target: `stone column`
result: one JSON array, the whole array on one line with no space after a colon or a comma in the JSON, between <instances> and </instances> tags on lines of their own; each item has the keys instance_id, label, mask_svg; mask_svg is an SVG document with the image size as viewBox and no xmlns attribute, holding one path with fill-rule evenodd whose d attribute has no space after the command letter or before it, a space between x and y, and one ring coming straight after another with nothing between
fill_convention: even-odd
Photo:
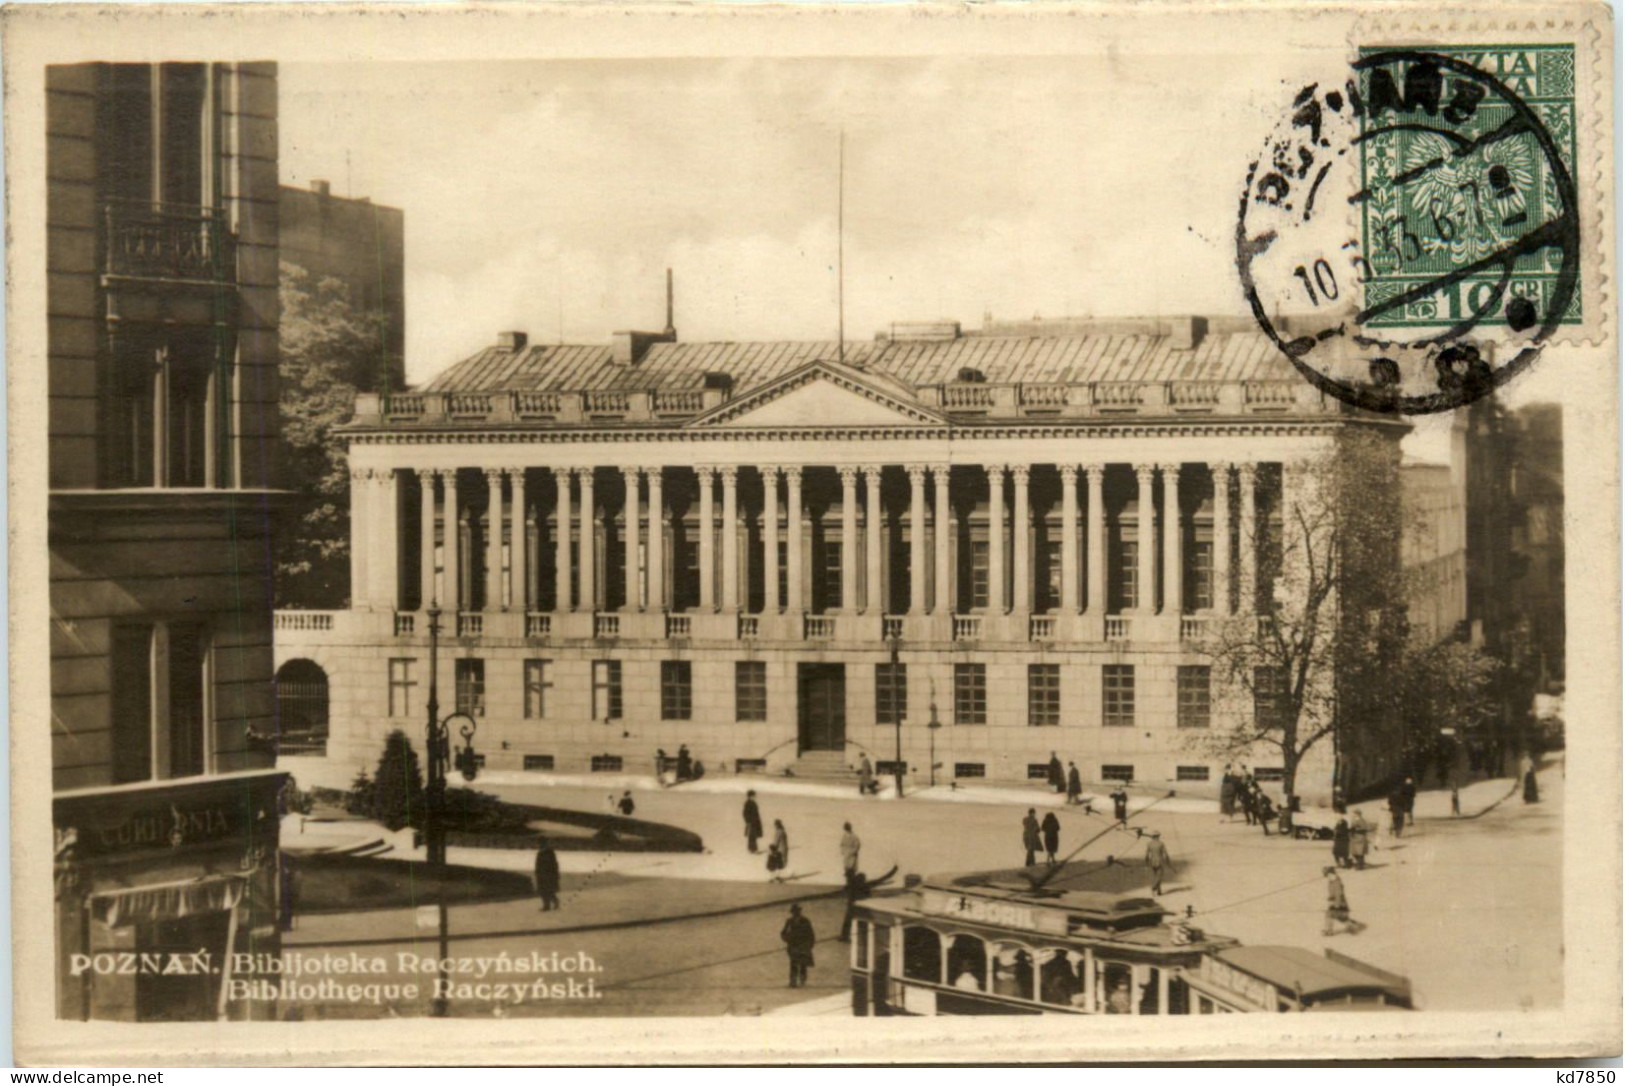
<instances>
[{"instance_id":1,"label":"stone column","mask_svg":"<svg viewBox=\"0 0 1625 1086\"><path fill-rule=\"evenodd\" d=\"M1212 598L1213 611L1221 615L1230 615L1232 590L1230 538L1230 501L1229 496L1230 464L1221 462L1211 465L1214 493L1213 503Z\"/></svg>"},{"instance_id":2,"label":"stone column","mask_svg":"<svg viewBox=\"0 0 1625 1086\"><path fill-rule=\"evenodd\" d=\"M838 469L842 487L843 504L842 527L842 610L847 613L857 612L858 559L857 540L856 468L844 466Z\"/></svg>"},{"instance_id":3,"label":"stone column","mask_svg":"<svg viewBox=\"0 0 1625 1086\"><path fill-rule=\"evenodd\" d=\"M435 546L436 504L435 471L420 468L417 472L420 488L420 609L426 610L438 601Z\"/></svg>"},{"instance_id":4,"label":"stone column","mask_svg":"<svg viewBox=\"0 0 1625 1086\"><path fill-rule=\"evenodd\" d=\"M1005 465L994 465L987 468L989 499L988 531L989 535L989 578L988 611L993 614L1004 614L1006 609L1004 540L1005 520L1004 491Z\"/></svg>"},{"instance_id":5,"label":"stone column","mask_svg":"<svg viewBox=\"0 0 1625 1086\"><path fill-rule=\"evenodd\" d=\"M910 526L909 615L925 614L926 570L925 537L926 533L925 468L921 465L909 465L906 470L910 486Z\"/></svg>"},{"instance_id":6,"label":"stone column","mask_svg":"<svg viewBox=\"0 0 1625 1086\"><path fill-rule=\"evenodd\" d=\"M722 561L722 609L730 613L739 611L739 590L740 586L737 485L737 468L730 465L720 468L723 490L723 517L721 557Z\"/></svg>"},{"instance_id":7,"label":"stone column","mask_svg":"<svg viewBox=\"0 0 1625 1086\"><path fill-rule=\"evenodd\" d=\"M488 468L484 472L488 493L486 552L485 611L499 611L504 609L503 598L502 553L503 515L502 471Z\"/></svg>"},{"instance_id":8,"label":"stone column","mask_svg":"<svg viewBox=\"0 0 1625 1086\"><path fill-rule=\"evenodd\" d=\"M457 614L462 608L460 572L461 568L460 539L461 511L458 490L456 469L442 471L441 476L444 497L443 590L443 608L453 617L449 627L455 632Z\"/></svg>"},{"instance_id":9,"label":"stone column","mask_svg":"<svg viewBox=\"0 0 1625 1086\"><path fill-rule=\"evenodd\" d=\"M1183 611L1183 571L1182 522L1179 495L1180 465L1166 464L1161 467L1163 482L1163 614L1180 615Z\"/></svg>"},{"instance_id":10,"label":"stone column","mask_svg":"<svg viewBox=\"0 0 1625 1086\"><path fill-rule=\"evenodd\" d=\"M775 467L765 467L760 469L763 493L763 504L761 516L761 531L763 586L763 599L762 614L777 614L780 607L778 584L779 563L778 558L778 489L779 469Z\"/></svg>"},{"instance_id":11,"label":"stone column","mask_svg":"<svg viewBox=\"0 0 1625 1086\"><path fill-rule=\"evenodd\" d=\"M526 474L524 468L509 471L511 522L509 553L511 608L523 615L530 610L529 586L530 582L528 528L528 507L526 489Z\"/></svg>"},{"instance_id":12,"label":"stone column","mask_svg":"<svg viewBox=\"0 0 1625 1086\"><path fill-rule=\"evenodd\" d=\"M351 604L355 609L366 609L371 605L368 560L370 549L371 479L372 469L351 468L350 476Z\"/></svg>"},{"instance_id":13,"label":"stone column","mask_svg":"<svg viewBox=\"0 0 1625 1086\"><path fill-rule=\"evenodd\" d=\"M580 468L578 472L580 487L580 537L578 547L579 593L580 609L591 614L598 609L596 578L596 506L594 491L594 468Z\"/></svg>"},{"instance_id":14,"label":"stone column","mask_svg":"<svg viewBox=\"0 0 1625 1086\"><path fill-rule=\"evenodd\" d=\"M1244 463L1238 466L1241 507L1241 515L1238 545L1240 552L1237 611L1241 613L1253 613L1256 605L1256 576L1258 547L1256 513L1256 487L1257 465L1250 463Z\"/></svg>"},{"instance_id":15,"label":"stone column","mask_svg":"<svg viewBox=\"0 0 1625 1086\"><path fill-rule=\"evenodd\" d=\"M1065 614L1077 614L1080 610L1078 571L1079 540L1078 535L1077 466L1068 464L1059 466L1062 483L1061 605L1061 612Z\"/></svg>"},{"instance_id":16,"label":"stone column","mask_svg":"<svg viewBox=\"0 0 1625 1086\"><path fill-rule=\"evenodd\" d=\"M867 485L867 507L865 517L865 614L882 615L886 612L887 596L883 582L881 543L884 529L881 495L882 468L878 466L864 467Z\"/></svg>"},{"instance_id":17,"label":"stone column","mask_svg":"<svg viewBox=\"0 0 1625 1086\"><path fill-rule=\"evenodd\" d=\"M1154 503L1154 467L1147 463L1134 466L1138 482L1137 525L1137 611L1143 614L1154 614L1156 609L1155 576L1156 532L1156 517Z\"/></svg>"},{"instance_id":18,"label":"stone column","mask_svg":"<svg viewBox=\"0 0 1625 1086\"><path fill-rule=\"evenodd\" d=\"M932 468L935 485L935 521L934 525L935 583L934 614L952 614L954 607L951 556L950 548L951 536L950 480L951 472L950 465L939 465Z\"/></svg>"},{"instance_id":19,"label":"stone column","mask_svg":"<svg viewBox=\"0 0 1625 1086\"><path fill-rule=\"evenodd\" d=\"M377 487L376 499L377 504L374 581L375 586L374 599L392 611L399 609L401 601L399 561L402 547L396 473L394 469L381 469L374 474Z\"/></svg>"},{"instance_id":20,"label":"stone column","mask_svg":"<svg viewBox=\"0 0 1625 1086\"><path fill-rule=\"evenodd\" d=\"M625 491L623 543L623 611L634 612L639 610L639 590L640 586L638 546L640 541L640 487L641 469L622 467L622 472Z\"/></svg>"},{"instance_id":21,"label":"stone column","mask_svg":"<svg viewBox=\"0 0 1625 1086\"><path fill-rule=\"evenodd\" d=\"M1014 484L1014 506L1012 512L1012 539L1014 554L1012 609L1023 614L1030 613L1033 604L1031 551L1029 531L1029 486L1030 466L1018 465L1011 468Z\"/></svg>"},{"instance_id":22,"label":"stone column","mask_svg":"<svg viewBox=\"0 0 1625 1086\"><path fill-rule=\"evenodd\" d=\"M793 613L803 610L803 520L801 491L802 469L797 465L785 469L787 488L786 523L787 543L787 559L786 582L787 593L786 610Z\"/></svg>"},{"instance_id":23,"label":"stone column","mask_svg":"<svg viewBox=\"0 0 1625 1086\"><path fill-rule=\"evenodd\" d=\"M664 532L663 469L657 467L648 471L649 494L648 501L648 536L646 548L647 569L646 573L648 608L653 613L663 613L666 609L664 567Z\"/></svg>"},{"instance_id":24,"label":"stone column","mask_svg":"<svg viewBox=\"0 0 1625 1086\"><path fill-rule=\"evenodd\" d=\"M695 468L699 484L698 517L699 523L698 560L700 579L699 605L702 610L713 611L716 607L715 580L713 487L716 469L711 467Z\"/></svg>"},{"instance_id":25,"label":"stone column","mask_svg":"<svg viewBox=\"0 0 1625 1086\"><path fill-rule=\"evenodd\" d=\"M565 468L553 468L557 496L555 514L555 613L567 613L573 610L571 556L572 520L571 509L571 490L572 470Z\"/></svg>"},{"instance_id":26,"label":"stone column","mask_svg":"<svg viewBox=\"0 0 1625 1086\"><path fill-rule=\"evenodd\" d=\"M1088 489L1087 528L1087 609L1092 614L1104 616L1107 610L1108 599L1106 580L1107 539L1103 493L1104 465L1090 465L1085 468Z\"/></svg>"}]
</instances>

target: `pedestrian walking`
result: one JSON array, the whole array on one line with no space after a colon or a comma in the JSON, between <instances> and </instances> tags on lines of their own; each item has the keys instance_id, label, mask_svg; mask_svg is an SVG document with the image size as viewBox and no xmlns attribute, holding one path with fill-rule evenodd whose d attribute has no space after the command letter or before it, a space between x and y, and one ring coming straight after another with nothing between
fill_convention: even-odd
<instances>
[{"instance_id":1,"label":"pedestrian walking","mask_svg":"<svg viewBox=\"0 0 1625 1086\"><path fill-rule=\"evenodd\" d=\"M1074 762L1069 762L1067 777L1067 801L1069 805L1075 805L1081 802L1082 790L1081 776Z\"/></svg>"},{"instance_id":2,"label":"pedestrian walking","mask_svg":"<svg viewBox=\"0 0 1625 1086\"><path fill-rule=\"evenodd\" d=\"M1052 790L1058 794L1064 792L1066 783L1061 763L1056 753L1052 750L1047 769L1047 780Z\"/></svg>"},{"instance_id":3,"label":"pedestrian walking","mask_svg":"<svg viewBox=\"0 0 1625 1086\"><path fill-rule=\"evenodd\" d=\"M635 804L629 790L624 790L618 805L619 813L623 816L628 817L632 816L635 810Z\"/></svg>"},{"instance_id":4,"label":"pedestrian walking","mask_svg":"<svg viewBox=\"0 0 1625 1086\"><path fill-rule=\"evenodd\" d=\"M1535 767L1531 761L1524 774L1523 781L1523 802L1527 804L1539 802L1538 784Z\"/></svg>"},{"instance_id":5,"label":"pedestrian walking","mask_svg":"<svg viewBox=\"0 0 1625 1086\"><path fill-rule=\"evenodd\" d=\"M1451 807L1451 811L1452 817L1459 817L1461 813L1459 790L1458 786L1453 780L1450 785Z\"/></svg>"},{"instance_id":6,"label":"pedestrian walking","mask_svg":"<svg viewBox=\"0 0 1625 1086\"><path fill-rule=\"evenodd\" d=\"M1332 851L1335 865L1339 868L1348 868L1351 864L1351 828L1347 818L1339 818L1334 829L1333 844Z\"/></svg>"},{"instance_id":7,"label":"pedestrian walking","mask_svg":"<svg viewBox=\"0 0 1625 1086\"><path fill-rule=\"evenodd\" d=\"M1404 803L1405 822L1409 825L1414 826L1414 809L1417 787L1412 776L1407 776L1401 787Z\"/></svg>"},{"instance_id":8,"label":"pedestrian walking","mask_svg":"<svg viewBox=\"0 0 1625 1086\"><path fill-rule=\"evenodd\" d=\"M1226 765L1221 779L1220 796L1221 815L1227 823L1234 817L1236 802L1236 779L1229 765Z\"/></svg>"},{"instance_id":9,"label":"pedestrian walking","mask_svg":"<svg viewBox=\"0 0 1625 1086\"><path fill-rule=\"evenodd\" d=\"M743 807L744 830L747 841L748 851L753 854L758 852L757 842L764 835L761 817L754 790L749 790Z\"/></svg>"},{"instance_id":10,"label":"pedestrian walking","mask_svg":"<svg viewBox=\"0 0 1625 1086\"><path fill-rule=\"evenodd\" d=\"M1350 827L1350 853L1353 864L1357 869L1364 869L1375 827L1365 819L1361 810L1356 808Z\"/></svg>"},{"instance_id":11,"label":"pedestrian walking","mask_svg":"<svg viewBox=\"0 0 1625 1086\"><path fill-rule=\"evenodd\" d=\"M782 882L784 877L779 873L786 869L788 863L789 845L787 833L781 820L775 819L775 830L767 858L767 868L771 875L773 881Z\"/></svg>"},{"instance_id":12,"label":"pedestrian walking","mask_svg":"<svg viewBox=\"0 0 1625 1086\"><path fill-rule=\"evenodd\" d=\"M1126 825L1128 814L1128 793L1120 783L1110 794L1114 808L1114 817L1117 822Z\"/></svg>"},{"instance_id":13,"label":"pedestrian walking","mask_svg":"<svg viewBox=\"0 0 1625 1086\"><path fill-rule=\"evenodd\" d=\"M692 773L692 757L687 747L685 743L679 747L676 763L676 780L680 783L691 779Z\"/></svg>"},{"instance_id":14,"label":"pedestrian walking","mask_svg":"<svg viewBox=\"0 0 1625 1086\"><path fill-rule=\"evenodd\" d=\"M860 796L878 792L878 785L875 780L873 766L868 756L865 752L861 756L859 768L859 782Z\"/></svg>"},{"instance_id":15,"label":"pedestrian walking","mask_svg":"<svg viewBox=\"0 0 1625 1086\"><path fill-rule=\"evenodd\" d=\"M810 968L814 967L813 949L817 938L810 922L803 914L800 904L791 904L789 916L781 930L781 940L785 943L789 964L789 988L805 987Z\"/></svg>"},{"instance_id":16,"label":"pedestrian walking","mask_svg":"<svg viewBox=\"0 0 1625 1086\"><path fill-rule=\"evenodd\" d=\"M1390 794L1387 802L1391 820L1391 833L1396 838L1401 836L1404 828L1405 820L1405 798L1402 786L1394 789Z\"/></svg>"},{"instance_id":17,"label":"pedestrian walking","mask_svg":"<svg viewBox=\"0 0 1625 1086\"><path fill-rule=\"evenodd\" d=\"M550 911L561 908L558 894L560 887L560 870L557 855L547 837L538 835L537 850L534 863L534 875L536 890L540 900L541 911Z\"/></svg>"},{"instance_id":18,"label":"pedestrian walking","mask_svg":"<svg viewBox=\"0 0 1625 1086\"><path fill-rule=\"evenodd\" d=\"M1323 874L1326 878L1327 896L1326 916L1323 934L1329 936L1336 934L1336 926L1341 925L1349 934L1358 934L1365 926L1352 918L1344 887L1335 867L1328 866L1323 869Z\"/></svg>"},{"instance_id":19,"label":"pedestrian walking","mask_svg":"<svg viewBox=\"0 0 1625 1086\"><path fill-rule=\"evenodd\" d=\"M1255 816L1257 823L1261 826L1266 837L1271 835L1271 823L1276 815L1273 802L1263 790L1255 785Z\"/></svg>"},{"instance_id":20,"label":"pedestrian walking","mask_svg":"<svg viewBox=\"0 0 1625 1086\"><path fill-rule=\"evenodd\" d=\"M1048 863L1052 866L1056 864L1059 847L1060 823L1054 811L1048 811L1041 825L1042 837Z\"/></svg>"},{"instance_id":21,"label":"pedestrian walking","mask_svg":"<svg viewBox=\"0 0 1625 1086\"><path fill-rule=\"evenodd\" d=\"M1239 782L1237 786L1238 792L1238 799L1242 809L1245 824L1249 826L1255 823L1256 797L1252 787L1247 782Z\"/></svg>"},{"instance_id":22,"label":"pedestrian walking","mask_svg":"<svg viewBox=\"0 0 1625 1086\"><path fill-rule=\"evenodd\" d=\"M861 848L861 840L853 831L851 823L847 822L842 825L844 830L839 846L842 857L844 872L849 875L857 870L859 855Z\"/></svg>"},{"instance_id":23,"label":"pedestrian walking","mask_svg":"<svg viewBox=\"0 0 1625 1086\"><path fill-rule=\"evenodd\" d=\"M1029 809L1023 821L1023 844L1025 851L1025 857L1024 866L1031 867L1036 861L1036 855L1042 846L1039 823L1034 808Z\"/></svg>"},{"instance_id":24,"label":"pedestrian walking","mask_svg":"<svg viewBox=\"0 0 1625 1086\"><path fill-rule=\"evenodd\" d=\"M1152 871L1153 878L1152 893L1157 896L1163 893L1163 883L1165 874L1171 862L1168 851L1162 840L1158 831L1151 831L1145 861Z\"/></svg>"}]
</instances>

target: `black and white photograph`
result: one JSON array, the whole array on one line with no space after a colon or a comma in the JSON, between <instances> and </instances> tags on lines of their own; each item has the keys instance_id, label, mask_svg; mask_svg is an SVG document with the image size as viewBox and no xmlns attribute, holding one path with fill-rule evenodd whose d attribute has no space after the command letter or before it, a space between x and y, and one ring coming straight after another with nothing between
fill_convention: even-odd
<instances>
[{"instance_id":1,"label":"black and white photograph","mask_svg":"<svg viewBox=\"0 0 1625 1086\"><path fill-rule=\"evenodd\" d=\"M53 7L7 12L12 744L18 1051L34 1064L241 1059L346 1063L1053 1060L1394 1055L1617 1056L1619 1040L1619 547L1613 32L1603 5L1515 3L1516 17L1438 25L1420 8L1157 5L867 11L640 7L420 13L162 8L94 21ZM933 1018L930 1048L909 1049L899 1018Z\"/></svg>"}]
</instances>

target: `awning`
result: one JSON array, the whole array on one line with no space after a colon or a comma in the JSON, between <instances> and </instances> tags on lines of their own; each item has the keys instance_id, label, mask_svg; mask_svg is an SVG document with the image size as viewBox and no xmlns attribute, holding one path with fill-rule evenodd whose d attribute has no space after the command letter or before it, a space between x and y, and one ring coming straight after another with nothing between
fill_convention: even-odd
<instances>
[{"instance_id":1,"label":"awning","mask_svg":"<svg viewBox=\"0 0 1625 1086\"><path fill-rule=\"evenodd\" d=\"M222 875L122 890L98 892L91 897L92 916L111 927L123 927L135 924L174 920L204 914L231 910L241 901L248 881L244 875Z\"/></svg>"}]
</instances>

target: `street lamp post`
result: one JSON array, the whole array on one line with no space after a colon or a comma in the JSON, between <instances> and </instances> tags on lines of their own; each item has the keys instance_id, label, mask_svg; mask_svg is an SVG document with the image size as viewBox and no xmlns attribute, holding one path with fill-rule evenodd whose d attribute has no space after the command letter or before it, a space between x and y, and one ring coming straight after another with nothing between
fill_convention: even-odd
<instances>
[{"instance_id":1,"label":"street lamp post","mask_svg":"<svg viewBox=\"0 0 1625 1086\"><path fill-rule=\"evenodd\" d=\"M442 719L439 715L437 661L441 611L434 601L427 610L429 638L429 682L427 700L426 760L427 768L424 838L428 863L435 879L438 917L438 956L436 989L431 1008L433 1017L446 1017L448 1013L447 980L447 962L449 955L449 920L446 899L446 843L445 804L448 767L452 761L449 725L459 717L465 722L458 728L464 744L455 754L455 764L466 780L472 781L478 773L472 740L478 724L469 713L457 711Z\"/></svg>"},{"instance_id":2,"label":"street lamp post","mask_svg":"<svg viewBox=\"0 0 1625 1086\"><path fill-rule=\"evenodd\" d=\"M927 726L929 741L929 779L930 787L935 788L935 776L937 765L935 758L935 735L942 725L939 718L937 706L933 695L929 707L929 717Z\"/></svg>"},{"instance_id":3,"label":"street lamp post","mask_svg":"<svg viewBox=\"0 0 1625 1086\"><path fill-rule=\"evenodd\" d=\"M904 768L901 753L901 736L902 720L899 710L898 698L900 638L894 636L888 639L890 650L890 711L895 726L894 770L897 798L904 799Z\"/></svg>"}]
</instances>

